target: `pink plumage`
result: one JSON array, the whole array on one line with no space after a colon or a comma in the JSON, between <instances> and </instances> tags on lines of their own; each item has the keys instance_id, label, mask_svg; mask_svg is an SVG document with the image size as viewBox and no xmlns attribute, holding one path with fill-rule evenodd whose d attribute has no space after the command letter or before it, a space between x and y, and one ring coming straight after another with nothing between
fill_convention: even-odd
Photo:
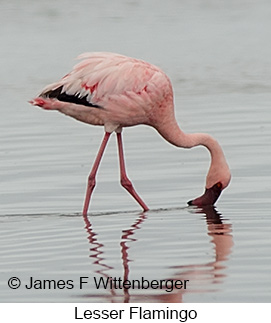
<instances>
[{"instance_id":1,"label":"pink plumage","mask_svg":"<svg viewBox=\"0 0 271 323\"><path fill-rule=\"evenodd\" d=\"M105 135L88 179L87 191L84 205L83 214L87 214L90 200L95 184L96 173L98 168L105 148L111 133L115 131L117 136L120 163L121 183L136 200L144 210L148 210L147 206L136 192L126 173L122 143L122 128L141 124L145 124L154 127L167 141L179 147L189 148L199 145L203 145L211 152L211 165L206 180L206 191L201 197L189 202L189 204L201 206L215 203L221 192L230 182L230 172L220 145L209 134L186 134L179 128L174 115L173 94L171 82L165 73L159 68L144 61L117 54L99 52L97 53L86 53L79 56L80 61L72 70L59 81L48 85L37 98L33 99L31 103L48 110L57 110L80 121L94 125L103 125L105 129Z\"/></svg>"}]
</instances>

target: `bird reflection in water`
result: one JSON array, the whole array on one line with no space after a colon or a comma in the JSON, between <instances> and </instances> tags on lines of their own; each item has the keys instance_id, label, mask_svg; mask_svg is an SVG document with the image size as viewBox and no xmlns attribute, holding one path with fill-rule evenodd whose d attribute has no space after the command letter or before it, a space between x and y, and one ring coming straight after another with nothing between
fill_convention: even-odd
<instances>
[{"instance_id":1,"label":"bird reflection in water","mask_svg":"<svg viewBox=\"0 0 271 323\"><path fill-rule=\"evenodd\" d=\"M218 212L214 206L206 206L201 208L192 209L192 212L198 214L202 214L207 224L207 233L211 238L211 243L213 244L214 256L214 260L208 263L188 265L183 266L183 265L171 267L175 272L173 279L189 279L195 288L187 290L176 290L171 293L161 294L156 297L157 301L173 303L183 301L183 294L190 292L210 292L215 290L211 289L205 290L196 286L199 286L208 284L208 286L223 283L223 279L226 278L225 270L227 269L226 263L233 247L232 224L223 222L222 215Z\"/></svg>"},{"instance_id":2,"label":"bird reflection in water","mask_svg":"<svg viewBox=\"0 0 271 323\"><path fill-rule=\"evenodd\" d=\"M166 277L165 280L189 280L189 288L185 289L173 289L172 292L166 292L165 289L152 289L153 293L135 289L106 289L104 294L93 293L84 295L98 301L102 298L102 301L117 302L123 302L127 303L132 302L156 302L171 303L182 302L184 293L211 292L215 290L209 286L222 284L226 276L225 271L227 267L226 262L231 252L233 246L232 225L223 219L222 215L218 212L214 206L209 206L200 208L187 208L194 214L200 214L206 222L207 228L207 233L211 238L211 243L213 244L214 258L211 262L187 265L177 265L169 267L173 272L172 277ZM140 230L148 219L149 214L142 212L130 227L122 231L122 235L120 239L120 248L122 263L123 273L117 276L122 276L123 281L129 280L131 270L129 264L135 260L129 257L129 250L132 243L135 243L139 240L135 236L136 231ZM97 269L95 273L102 277L111 279L110 271L114 270L114 268L106 264L106 259L103 255L104 244L98 242L97 235L93 230L93 227L87 216L83 216L91 247L90 249L91 253L90 257L94 259L93 263ZM209 288L202 289L205 284ZM144 277L144 271L139 275ZM156 272L154 267L153 272Z\"/></svg>"}]
</instances>

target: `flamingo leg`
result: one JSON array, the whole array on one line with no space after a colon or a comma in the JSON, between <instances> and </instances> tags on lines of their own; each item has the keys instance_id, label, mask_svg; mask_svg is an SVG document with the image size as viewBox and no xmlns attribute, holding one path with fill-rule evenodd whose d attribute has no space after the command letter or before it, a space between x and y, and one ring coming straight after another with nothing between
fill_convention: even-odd
<instances>
[{"instance_id":1,"label":"flamingo leg","mask_svg":"<svg viewBox=\"0 0 271 323\"><path fill-rule=\"evenodd\" d=\"M106 146L111 133L107 132L105 132L105 134L99 150L92 168L90 173L88 177L87 189L85 199L83 210L83 215L87 215L89 205L92 193L94 189L96 182L96 174L100 163Z\"/></svg>"},{"instance_id":2,"label":"flamingo leg","mask_svg":"<svg viewBox=\"0 0 271 323\"><path fill-rule=\"evenodd\" d=\"M119 156L120 172L120 180L121 184L134 198L140 205L143 209L144 211L148 211L149 209L137 193L134 188L131 181L129 179L126 172L125 165L123 148L122 139L121 133L117 133L117 139Z\"/></svg>"}]
</instances>

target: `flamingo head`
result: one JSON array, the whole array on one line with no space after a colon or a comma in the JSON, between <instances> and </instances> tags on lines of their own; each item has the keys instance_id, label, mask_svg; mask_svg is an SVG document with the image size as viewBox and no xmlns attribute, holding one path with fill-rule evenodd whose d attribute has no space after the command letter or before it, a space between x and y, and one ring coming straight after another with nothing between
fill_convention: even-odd
<instances>
[{"instance_id":1,"label":"flamingo head","mask_svg":"<svg viewBox=\"0 0 271 323\"><path fill-rule=\"evenodd\" d=\"M210 187L211 188L206 188L204 194L199 197L189 201L188 204L189 205L201 206L214 205L217 200L219 197L223 189L222 183L220 182L219 182Z\"/></svg>"},{"instance_id":2,"label":"flamingo head","mask_svg":"<svg viewBox=\"0 0 271 323\"><path fill-rule=\"evenodd\" d=\"M223 190L229 185L231 178L231 176L229 168L227 164L225 163L224 167L219 169L221 170L216 172L212 169L212 166L208 174L207 179L205 191L200 197L196 198L195 199L188 202L188 205L193 205L201 207L201 206L214 205Z\"/></svg>"}]
</instances>

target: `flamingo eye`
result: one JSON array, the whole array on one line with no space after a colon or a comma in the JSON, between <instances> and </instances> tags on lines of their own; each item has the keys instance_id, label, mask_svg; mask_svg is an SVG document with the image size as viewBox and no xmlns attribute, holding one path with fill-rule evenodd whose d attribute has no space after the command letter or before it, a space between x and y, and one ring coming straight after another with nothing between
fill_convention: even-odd
<instances>
[{"instance_id":1,"label":"flamingo eye","mask_svg":"<svg viewBox=\"0 0 271 323\"><path fill-rule=\"evenodd\" d=\"M215 185L219 188L222 188L222 184L223 183L219 182Z\"/></svg>"}]
</instances>

